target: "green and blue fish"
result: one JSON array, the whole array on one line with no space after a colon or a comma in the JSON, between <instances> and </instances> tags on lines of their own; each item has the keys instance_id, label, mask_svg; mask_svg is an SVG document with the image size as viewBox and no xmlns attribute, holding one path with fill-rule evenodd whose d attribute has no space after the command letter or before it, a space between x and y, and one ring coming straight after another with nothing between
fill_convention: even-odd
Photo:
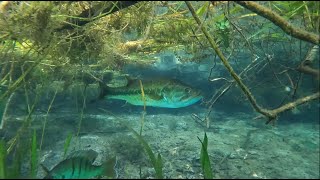
<instances>
[{"instance_id":1,"label":"green and blue fish","mask_svg":"<svg viewBox=\"0 0 320 180\"><path fill-rule=\"evenodd\" d=\"M100 166L92 165L98 155L97 151L89 150L81 150L74 153L70 155L64 160L58 164L50 171L45 167L41 164L44 169L48 174L43 179L81 179L98 178L104 176L111 178L116 178L117 173L115 168L116 164L116 157L112 158L107 161Z\"/></svg>"},{"instance_id":2,"label":"green and blue fish","mask_svg":"<svg viewBox=\"0 0 320 180\"><path fill-rule=\"evenodd\" d=\"M144 98L142 96L141 85L137 79L128 79L128 82L126 86L113 88L100 83L102 90L100 96L100 98L124 100L128 103L133 105L144 106L144 100L145 99L146 106L158 107L171 108L179 108L188 106L193 104L199 101L202 97L200 91L196 90L185 84L177 80L159 79L152 80L148 81L142 81L144 94Z\"/></svg>"}]
</instances>

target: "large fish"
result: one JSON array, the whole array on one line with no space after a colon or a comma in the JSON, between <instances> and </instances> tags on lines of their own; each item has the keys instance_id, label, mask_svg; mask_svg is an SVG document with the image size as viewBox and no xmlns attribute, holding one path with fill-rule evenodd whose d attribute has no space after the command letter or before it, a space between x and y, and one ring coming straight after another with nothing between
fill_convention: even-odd
<instances>
[{"instance_id":1,"label":"large fish","mask_svg":"<svg viewBox=\"0 0 320 180\"><path fill-rule=\"evenodd\" d=\"M196 90L181 82L176 80L158 79L153 79L155 80L142 81L146 106L160 107L169 108L179 108L188 106L193 104L199 101L202 97L200 91ZM100 96L108 99L112 99L125 100L128 104L143 106L144 102L142 95L141 86L138 79L128 79L127 85L123 87L112 88L105 85L100 84L102 90Z\"/></svg>"},{"instance_id":2,"label":"large fish","mask_svg":"<svg viewBox=\"0 0 320 180\"><path fill-rule=\"evenodd\" d=\"M102 176L106 176L109 178L116 178L116 172L115 168L116 162L116 157L112 158L104 163L100 166L93 165L93 163L96 158L98 154L96 151L90 150L83 150L79 151L76 151L54 167L50 172L46 167L42 166L47 173L44 179L82 179L97 178Z\"/></svg>"}]
</instances>

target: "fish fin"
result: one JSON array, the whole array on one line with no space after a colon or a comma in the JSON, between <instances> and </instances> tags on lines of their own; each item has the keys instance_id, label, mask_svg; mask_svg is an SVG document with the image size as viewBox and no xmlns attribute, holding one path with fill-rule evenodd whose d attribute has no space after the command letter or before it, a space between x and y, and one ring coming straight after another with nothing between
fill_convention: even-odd
<instances>
[{"instance_id":1,"label":"fish fin","mask_svg":"<svg viewBox=\"0 0 320 180\"><path fill-rule=\"evenodd\" d=\"M50 173L49 169L46 167L41 163L40 164L40 165L45 172L46 172L46 175Z\"/></svg>"},{"instance_id":2,"label":"fish fin","mask_svg":"<svg viewBox=\"0 0 320 180\"><path fill-rule=\"evenodd\" d=\"M93 163L97 157L98 155L99 154L95 151L91 149L87 150L82 150L76 151L68 155L66 159L77 158L82 158L90 160L88 161L92 163Z\"/></svg>"},{"instance_id":3,"label":"fish fin","mask_svg":"<svg viewBox=\"0 0 320 180\"><path fill-rule=\"evenodd\" d=\"M108 178L117 178L118 176L117 169L116 171L117 160L116 156L115 156L111 158L104 163L103 162L104 172L104 176L106 176Z\"/></svg>"},{"instance_id":4,"label":"fish fin","mask_svg":"<svg viewBox=\"0 0 320 180\"><path fill-rule=\"evenodd\" d=\"M125 101L125 105L124 103L121 107L126 107L128 103L128 101Z\"/></svg>"}]
</instances>

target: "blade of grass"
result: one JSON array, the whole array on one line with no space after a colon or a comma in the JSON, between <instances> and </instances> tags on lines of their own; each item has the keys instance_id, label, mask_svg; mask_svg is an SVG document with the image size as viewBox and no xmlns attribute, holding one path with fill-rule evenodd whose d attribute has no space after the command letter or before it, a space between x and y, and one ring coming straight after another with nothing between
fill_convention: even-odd
<instances>
[{"instance_id":1,"label":"blade of grass","mask_svg":"<svg viewBox=\"0 0 320 180\"><path fill-rule=\"evenodd\" d=\"M212 169L211 166L209 156L207 151L208 139L206 133L205 133L203 142L201 141L199 137L198 138L201 143L201 148L200 159L201 165L203 172L205 180L206 179L212 179L213 177Z\"/></svg>"},{"instance_id":2,"label":"blade of grass","mask_svg":"<svg viewBox=\"0 0 320 180\"><path fill-rule=\"evenodd\" d=\"M23 150L24 150L19 143L21 142L19 142L14 153L15 153L14 156L13 165L12 169L11 169L7 172L11 175L9 176L8 174L8 178L13 179L19 179L21 178L21 174L20 172L22 164L22 158Z\"/></svg>"},{"instance_id":3,"label":"blade of grass","mask_svg":"<svg viewBox=\"0 0 320 180\"><path fill-rule=\"evenodd\" d=\"M66 155L69 147L70 147L70 143L72 138L72 133L69 133L65 142L64 147L64 159Z\"/></svg>"},{"instance_id":4,"label":"blade of grass","mask_svg":"<svg viewBox=\"0 0 320 180\"><path fill-rule=\"evenodd\" d=\"M162 160L160 154L158 154L158 158L157 160L152 150L148 144L143 138L142 136L138 134L135 130L123 123L123 125L127 127L136 137L138 140L143 146L148 155L155 170L156 174L156 178L159 179L163 179L162 168Z\"/></svg>"},{"instance_id":5,"label":"blade of grass","mask_svg":"<svg viewBox=\"0 0 320 180\"><path fill-rule=\"evenodd\" d=\"M159 178L163 178L163 170L162 172L163 166L162 159L160 153L158 153L158 158L156 164L157 162L156 167L157 171L155 172L158 172L158 176Z\"/></svg>"},{"instance_id":6,"label":"blade of grass","mask_svg":"<svg viewBox=\"0 0 320 180\"><path fill-rule=\"evenodd\" d=\"M144 110L142 114L141 123L140 121L141 125L140 130L140 135L142 135L142 132L144 123L144 119L146 112L146 99L145 97L143 85L141 80L139 80L141 92L142 99L144 103Z\"/></svg>"},{"instance_id":7,"label":"blade of grass","mask_svg":"<svg viewBox=\"0 0 320 180\"><path fill-rule=\"evenodd\" d=\"M161 156L159 153L157 160L152 150L148 144L143 138L142 136L138 134L135 130L127 125L127 123L123 122L122 121L120 118L110 112L105 110L101 108L99 109L105 112L112 114L112 116L116 118L120 124L127 128L130 131L136 136L139 142L144 148L155 170L156 174L156 178L159 179L163 179L163 173L162 169L163 165Z\"/></svg>"},{"instance_id":8,"label":"blade of grass","mask_svg":"<svg viewBox=\"0 0 320 180\"><path fill-rule=\"evenodd\" d=\"M6 155L6 149L4 140L0 140L0 179L5 179L6 177L6 173L5 175L6 169L5 170L6 165L5 167Z\"/></svg>"},{"instance_id":9,"label":"blade of grass","mask_svg":"<svg viewBox=\"0 0 320 180\"><path fill-rule=\"evenodd\" d=\"M34 130L32 139L31 152L31 176L32 178L36 178L37 170L37 150L36 135L36 130Z\"/></svg>"},{"instance_id":10,"label":"blade of grass","mask_svg":"<svg viewBox=\"0 0 320 180\"><path fill-rule=\"evenodd\" d=\"M58 87L55 91L54 95L51 101L47 110L43 126L42 131L41 139L40 144L40 153L41 151L44 138L45 130L47 122L49 112L51 109L53 103L56 97L58 91Z\"/></svg>"}]
</instances>

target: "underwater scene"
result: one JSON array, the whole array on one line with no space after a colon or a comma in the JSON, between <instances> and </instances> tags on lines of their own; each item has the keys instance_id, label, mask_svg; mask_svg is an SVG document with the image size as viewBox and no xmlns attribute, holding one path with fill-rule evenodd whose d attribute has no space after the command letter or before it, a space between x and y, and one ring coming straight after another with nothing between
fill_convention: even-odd
<instances>
[{"instance_id":1,"label":"underwater scene","mask_svg":"<svg viewBox=\"0 0 320 180\"><path fill-rule=\"evenodd\" d=\"M319 102L320 60L319 53L320 5L317 1L125 1L0 1L0 178L67 179L208 179L244 178L257 179L320 178Z\"/></svg>"}]
</instances>

